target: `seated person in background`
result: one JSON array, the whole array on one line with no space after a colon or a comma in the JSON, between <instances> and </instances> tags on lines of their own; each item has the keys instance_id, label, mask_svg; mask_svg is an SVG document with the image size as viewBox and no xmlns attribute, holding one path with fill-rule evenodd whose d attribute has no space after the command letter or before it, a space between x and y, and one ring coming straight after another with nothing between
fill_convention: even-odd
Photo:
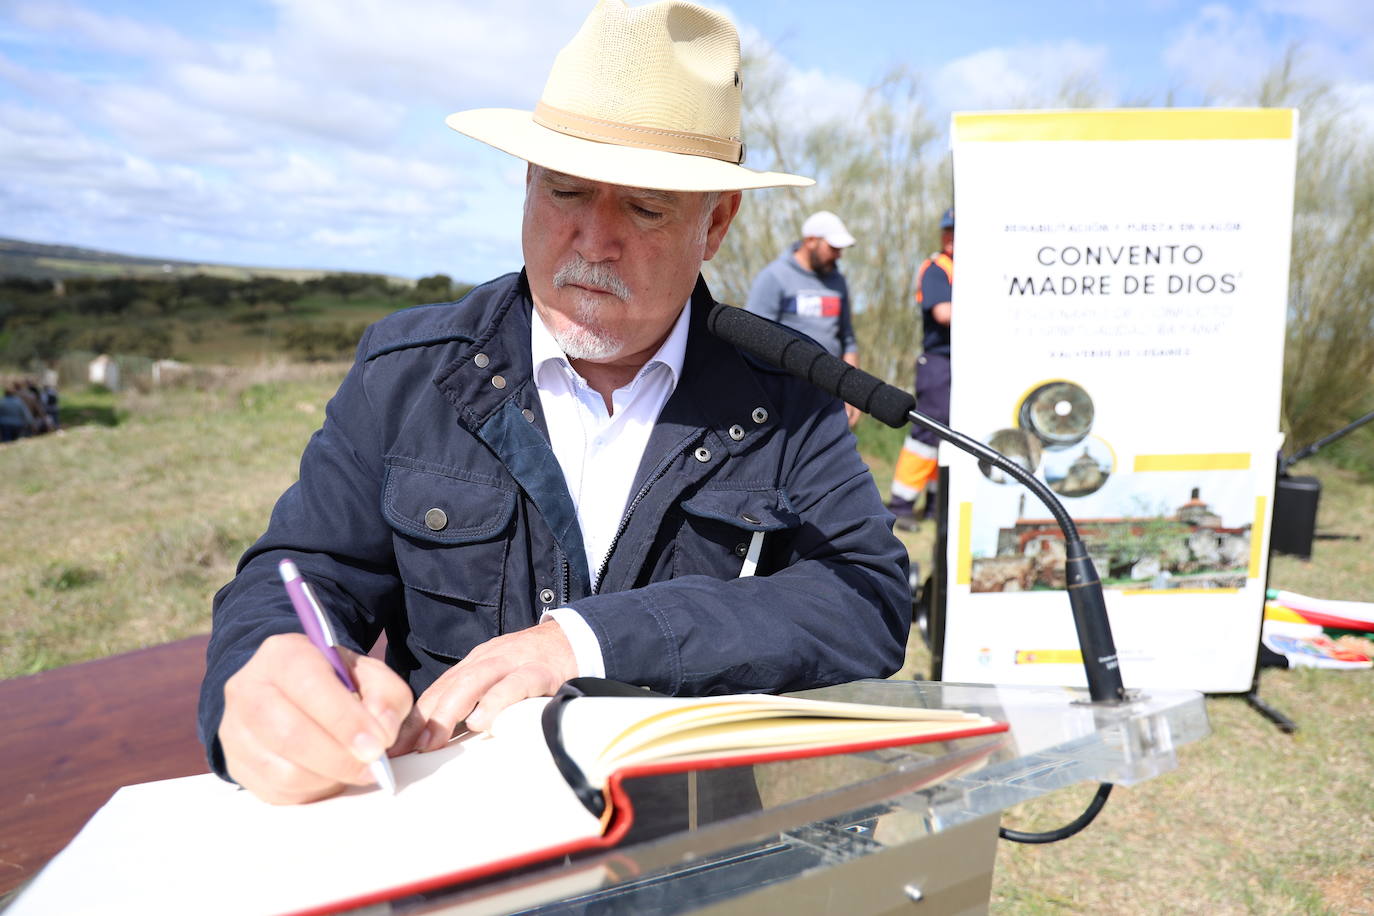
<instances>
[{"instance_id":1,"label":"seated person in background","mask_svg":"<svg viewBox=\"0 0 1374 916\"><path fill-rule=\"evenodd\" d=\"M28 417L26 435L40 435L49 431L49 418L38 395L36 386L30 379L20 379L12 386L14 394L23 404Z\"/></svg>"},{"instance_id":2,"label":"seated person in background","mask_svg":"<svg viewBox=\"0 0 1374 916\"><path fill-rule=\"evenodd\" d=\"M0 442L10 442L28 435L33 419L25 403L17 394L17 384L11 383L3 387L3 395L0 399Z\"/></svg>"},{"instance_id":3,"label":"seated person in background","mask_svg":"<svg viewBox=\"0 0 1374 916\"><path fill-rule=\"evenodd\" d=\"M706 332L713 301L698 271L720 246L747 188L807 184L807 179L741 167L738 35L724 16L677 0L628 9L621 0L603 0L556 61L536 112L484 109L449 116L452 128L528 160L522 240L526 268L481 285L461 301L402 311L373 326L302 459L299 479L276 505L268 530L241 560L236 578L217 595L199 718L212 768L272 802L306 801L371 781L367 765L381 754L441 748L460 724L484 730L499 710L523 697L548 695L574 675L603 676L677 695L790 690L891 674L903 660L910 613L905 553L854 445L839 401L761 365ZM350 696L299 627L275 567L284 556L294 560L328 609L362 697ZM387 663L361 656L385 631Z\"/></svg>"}]
</instances>

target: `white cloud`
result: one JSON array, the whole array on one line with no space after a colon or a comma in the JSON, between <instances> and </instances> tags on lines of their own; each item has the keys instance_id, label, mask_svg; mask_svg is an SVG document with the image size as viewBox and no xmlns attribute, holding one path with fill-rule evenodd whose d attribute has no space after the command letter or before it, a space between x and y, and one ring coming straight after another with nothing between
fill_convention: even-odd
<instances>
[{"instance_id":1,"label":"white cloud","mask_svg":"<svg viewBox=\"0 0 1374 916\"><path fill-rule=\"evenodd\" d=\"M1374 33L1374 5L1365 0L1264 0L1260 7L1267 12L1274 12L1312 21L1332 30L1349 35L1361 35L1367 41Z\"/></svg>"},{"instance_id":2,"label":"white cloud","mask_svg":"<svg viewBox=\"0 0 1374 916\"><path fill-rule=\"evenodd\" d=\"M739 27L743 56L757 68L745 71L743 89L746 105L777 87L773 102L779 121L803 127L820 124L837 119L850 119L864 101L868 89L853 80L815 67L804 69L797 67L755 29L745 25ZM748 142L750 124L743 123L744 139Z\"/></svg>"},{"instance_id":3,"label":"white cloud","mask_svg":"<svg viewBox=\"0 0 1374 916\"><path fill-rule=\"evenodd\" d=\"M52 105L75 105L86 95L85 84L69 75L54 71L38 71L19 62L0 52L0 80L24 94Z\"/></svg>"},{"instance_id":4,"label":"white cloud","mask_svg":"<svg viewBox=\"0 0 1374 916\"><path fill-rule=\"evenodd\" d=\"M11 175L30 169L50 170L57 176L65 173L80 174L82 170L116 159L113 151L101 148L83 135L70 120L54 112L35 110L11 103L0 103L0 158Z\"/></svg>"},{"instance_id":5,"label":"white cloud","mask_svg":"<svg viewBox=\"0 0 1374 916\"><path fill-rule=\"evenodd\" d=\"M185 162L240 167L260 164L252 133L222 114L197 105L157 87L130 83L115 83L88 89L85 108L101 127L130 148L145 155Z\"/></svg>"},{"instance_id":6,"label":"white cloud","mask_svg":"<svg viewBox=\"0 0 1374 916\"><path fill-rule=\"evenodd\" d=\"M1054 106L1075 103L1107 104L1111 99L1107 73L1107 51L1104 47L1066 40L1047 44L988 49L951 61L937 71L932 81L932 94L947 110L967 110Z\"/></svg>"},{"instance_id":7,"label":"white cloud","mask_svg":"<svg viewBox=\"0 0 1374 916\"><path fill-rule=\"evenodd\" d=\"M1271 44L1259 15L1252 11L1239 12L1226 5L1212 4L1202 8L1191 22L1187 23L1163 52L1163 60L1171 75L1185 86L1221 100L1232 100L1253 93L1267 69L1280 59L1281 50Z\"/></svg>"},{"instance_id":8,"label":"white cloud","mask_svg":"<svg viewBox=\"0 0 1374 916\"><path fill-rule=\"evenodd\" d=\"M542 88L542 69L585 12L583 3L523 0L512 13L432 1L396 6L360 0L327 4L304 0L281 0L277 19L259 35L211 43L167 28L109 16L71 4L21 3L13 7L17 27L3 37L24 62L0 54L0 75L27 103L0 102L0 233L173 257L228 256L241 263L286 264L424 273L454 265L453 247L477 278L517 265L521 179L508 157L481 151L441 125L447 109L492 102L479 96L479 86L499 84L526 105ZM433 227L457 223L471 236L457 247ZM72 46L86 51L79 72L69 68ZM484 267L466 261L477 251L497 263Z\"/></svg>"},{"instance_id":9,"label":"white cloud","mask_svg":"<svg viewBox=\"0 0 1374 916\"><path fill-rule=\"evenodd\" d=\"M586 0L512 0L499 4L429 0L393 3L382 0L276 0L279 19L276 37L285 56L302 70L340 85L455 109L477 105L532 105L542 88L549 61L575 31L588 10Z\"/></svg>"},{"instance_id":10,"label":"white cloud","mask_svg":"<svg viewBox=\"0 0 1374 916\"><path fill-rule=\"evenodd\" d=\"M55 0L27 0L12 4L11 11L15 21L30 28L70 41L135 58L159 58L194 54L196 45L169 27L144 23L125 17L109 16L91 9Z\"/></svg>"},{"instance_id":11,"label":"white cloud","mask_svg":"<svg viewBox=\"0 0 1374 916\"><path fill-rule=\"evenodd\" d=\"M1333 100L1348 111L1351 118L1374 133L1374 5L1364 0L1264 0L1258 8L1240 11L1219 3L1204 7L1180 29L1162 55L1177 80L1217 103L1252 103L1263 78L1282 61L1289 49L1296 51L1296 76L1300 83L1315 81L1330 88Z\"/></svg>"},{"instance_id":12,"label":"white cloud","mask_svg":"<svg viewBox=\"0 0 1374 916\"><path fill-rule=\"evenodd\" d=\"M386 239L386 235L377 227L356 227L351 229L341 230L326 228L317 229L309 235L310 241L332 248L374 248Z\"/></svg>"},{"instance_id":13,"label":"white cloud","mask_svg":"<svg viewBox=\"0 0 1374 916\"><path fill-rule=\"evenodd\" d=\"M402 117L402 110L391 101L282 73L268 55L254 55L254 66L233 68L192 63L177 64L171 71L172 82L189 100L232 119L258 122L292 132L334 141L375 144L395 135Z\"/></svg>"}]
</instances>

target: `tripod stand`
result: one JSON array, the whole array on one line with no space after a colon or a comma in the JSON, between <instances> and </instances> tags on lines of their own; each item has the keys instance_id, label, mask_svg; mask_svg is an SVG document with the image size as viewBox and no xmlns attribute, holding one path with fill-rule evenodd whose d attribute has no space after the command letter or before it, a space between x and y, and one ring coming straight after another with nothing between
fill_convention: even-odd
<instances>
[{"instance_id":1,"label":"tripod stand","mask_svg":"<svg viewBox=\"0 0 1374 916\"><path fill-rule=\"evenodd\" d=\"M1374 419L1373 411L1286 457L1279 456L1271 522L1270 558L1275 553L1283 553L1310 559L1321 483L1314 477L1296 477L1289 475L1288 468ZM1286 733L1296 732L1297 724L1281 712L1264 701L1258 695L1260 670L1265 664L1265 647L1261 641L1254 679L1250 691L1243 695L1248 704ZM1272 563L1266 570L1266 593L1268 589L1268 576Z\"/></svg>"}]
</instances>

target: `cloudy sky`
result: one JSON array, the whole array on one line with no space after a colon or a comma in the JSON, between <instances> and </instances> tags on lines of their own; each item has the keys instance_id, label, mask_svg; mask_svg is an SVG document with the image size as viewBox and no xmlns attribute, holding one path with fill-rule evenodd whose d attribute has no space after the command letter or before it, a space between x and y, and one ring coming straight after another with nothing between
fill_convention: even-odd
<instances>
[{"instance_id":1,"label":"cloudy sky","mask_svg":"<svg viewBox=\"0 0 1374 916\"><path fill-rule=\"evenodd\" d=\"M368 270L417 277L438 272L476 282L518 266L522 164L445 128L444 114L469 107L532 107L555 51L576 31L592 0L228 0L213 4L162 0L0 0L0 235L152 256L254 265ZM721 5L740 24L747 46L772 50L790 69L793 87L819 111L843 111L892 64L905 63L922 75L931 105L941 112L1002 107L1049 94L1071 77L1097 87L1103 104L1218 103L1242 96L1291 44L1299 46L1305 74L1330 82L1364 122L1374 125L1374 3L1369 0L1271 0L1210 4L1165 0L1008 0L937 4L919 0L870 0L850 5L810 0L733 0Z\"/></svg>"}]
</instances>

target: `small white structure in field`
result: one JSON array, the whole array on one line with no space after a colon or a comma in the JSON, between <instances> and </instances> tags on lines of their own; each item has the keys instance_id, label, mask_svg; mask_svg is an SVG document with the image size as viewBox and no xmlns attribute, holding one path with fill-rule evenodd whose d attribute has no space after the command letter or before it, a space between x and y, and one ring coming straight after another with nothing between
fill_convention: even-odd
<instances>
[{"instance_id":1,"label":"small white structure in field","mask_svg":"<svg viewBox=\"0 0 1374 916\"><path fill-rule=\"evenodd\" d=\"M190 366L185 363L170 359L162 359L154 362L151 367L151 373L153 384L158 385L165 383L170 383L188 374Z\"/></svg>"},{"instance_id":2,"label":"small white structure in field","mask_svg":"<svg viewBox=\"0 0 1374 916\"><path fill-rule=\"evenodd\" d=\"M102 385L112 391L117 391L120 387L120 374L118 365L113 358L105 354L101 354L91 361L89 365L88 379L91 384Z\"/></svg>"}]
</instances>

